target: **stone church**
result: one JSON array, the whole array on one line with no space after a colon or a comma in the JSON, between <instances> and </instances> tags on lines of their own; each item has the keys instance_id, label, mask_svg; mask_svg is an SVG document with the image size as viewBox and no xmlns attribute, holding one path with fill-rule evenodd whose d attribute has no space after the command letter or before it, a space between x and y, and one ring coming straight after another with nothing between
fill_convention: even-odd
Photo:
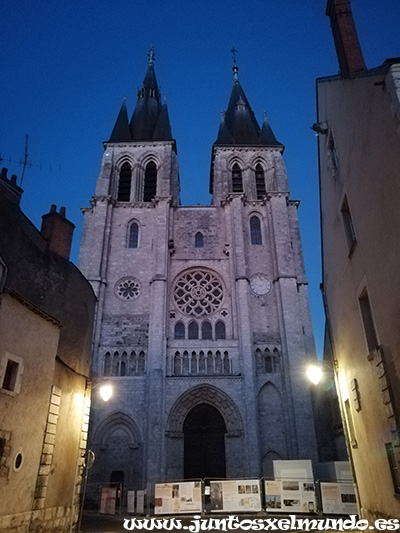
<instances>
[{"instance_id":1,"label":"stone church","mask_svg":"<svg viewBox=\"0 0 400 533\"><path fill-rule=\"evenodd\" d=\"M297 214L298 201L291 200L283 156L284 147L275 137L265 116L261 129L239 81L238 68L235 61L233 86L227 110L222 115L217 138L212 148L210 182L211 206L181 206L176 142L172 137L167 105L161 101L151 49L148 67L130 122L124 101L104 153L95 193L85 211L79 267L91 283L98 298L92 369L94 383L106 376L113 384L113 396L106 405L93 393L90 446L97 456L89 478L91 483L121 482L125 489L144 489L150 483L198 478L233 478L273 476L273 459L318 459L310 393L305 374L306 364L316 358Z\"/></svg>"}]
</instances>

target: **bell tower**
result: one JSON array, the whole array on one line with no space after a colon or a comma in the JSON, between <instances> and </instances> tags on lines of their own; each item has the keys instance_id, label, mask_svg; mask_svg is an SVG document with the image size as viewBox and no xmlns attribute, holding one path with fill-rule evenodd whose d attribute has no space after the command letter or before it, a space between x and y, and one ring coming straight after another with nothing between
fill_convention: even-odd
<instances>
[{"instance_id":1,"label":"bell tower","mask_svg":"<svg viewBox=\"0 0 400 533\"><path fill-rule=\"evenodd\" d=\"M261 129L239 81L237 63L233 62L234 82L227 110L221 113L221 119L217 139L213 145L211 170L210 189L212 195L212 202L215 206L230 194L244 194L248 200L261 200L270 191L288 191L287 179L282 158L284 147L276 138L267 120L266 112Z\"/></svg>"},{"instance_id":2,"label":"bell tower","mask_svg":"<svg viewBox=\"0 0 400 533\"><path fill-rule=\"evenodd\" d=\"M176 144L172 137L166 99L162 104L154 68L154 50L152 46L149 53L148 68L142 86L138 91L136 105L129 123L125 97L110 137L104 144L105 152L103 158L101 173L97 183L96 196L100 197L108 195L115 201L130 204L147 203L162 198L171 198L174 203L179 204L179 181L176 148Z\"/></svg>"}]
</instances>

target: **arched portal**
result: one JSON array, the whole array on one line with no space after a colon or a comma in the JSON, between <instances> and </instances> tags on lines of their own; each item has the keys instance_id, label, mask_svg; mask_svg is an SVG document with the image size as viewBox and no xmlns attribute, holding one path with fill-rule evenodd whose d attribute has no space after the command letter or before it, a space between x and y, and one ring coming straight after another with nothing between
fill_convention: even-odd
<instances>
[{"instance_id":1,"label":"arched portal","mask_svg":"<svg viewBox=\"0 0 400 533\"><path fill-rule=\"evenodd\" d=\"M224 478L226 475L225 456L225 433L227 432L225 422L220 412L214 407L206 403L202 403L191 410L186 417L183 425L184 441L184 475L185 479L198 478Z\"/></svg>"}]
</instances>

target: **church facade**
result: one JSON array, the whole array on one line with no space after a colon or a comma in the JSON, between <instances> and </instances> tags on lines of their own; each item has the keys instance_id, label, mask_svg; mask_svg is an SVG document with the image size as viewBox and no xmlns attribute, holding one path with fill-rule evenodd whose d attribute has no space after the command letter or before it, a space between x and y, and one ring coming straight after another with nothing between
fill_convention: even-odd
<instances>
[{"instance_id":1,"label":"church facade","mask_svg":"<svg viewBox=\"0 0 400 533\"><path fill-rule=\"evenodd\" d=\"M287 175L282 157L284 146L277 141L265 117L261 129L242 88L235 63L233 87L227 111L222 115L217 139L213 146L210 182L212 202L209 206L181 206L176 144L172 136L166 103L161 102L151 50L147 72L130 123L124 102L105 150L95 193L88 208L84 208L84 224L79 267L92 285L98 298L92 369L94 382L105 377L113 383L113 397L104 405L93 392L90 446L97 456L90 474L90 483L120 482L127 489L144 489L149 483L198 478L273 476L273 459L318 459L310 394L304 368L316 358L297 214L298 202L290 199Z\"/></svg>"}]
</instances>

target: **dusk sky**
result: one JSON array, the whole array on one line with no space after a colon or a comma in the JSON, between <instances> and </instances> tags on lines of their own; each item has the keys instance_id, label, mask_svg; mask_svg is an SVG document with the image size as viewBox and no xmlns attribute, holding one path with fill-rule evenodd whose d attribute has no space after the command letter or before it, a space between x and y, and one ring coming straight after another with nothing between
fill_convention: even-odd
<instances>
[{"instance_id":1,"label":"dusk sky","mask_svg":"<svg viewBox=\"0 0 400 533\"><path fill-rule=\"evenodd\" d=\"M338 73L338 66L328 18L325 14L326 0L255 0L249 3L232 0L107 1L103 0L12 1L3 0L0 27L1 102L0 117L0 165L21 178L22 167L18 163L24 156L25 134L29 134L29 164L24 175L22 210L40 228L41 217L53 203L67 208L67 216L76 226L71 260L77 263L83 216L79 207L88 206L100 168L104 142L109 136L125 95L130 117L136 101L136 93L144 78L150 45L154 43L156 75L162 94L166 94L173 136L177 142L182 205L210 204L209 181L212 144L217 136L221 110L227 107L233 82L231 48L236 47L240 82L260 124L265 110L276 137L286 148L284 153L292 199L300 199L299 216L318 355L322 355L324 318L319 285L321 281L317 141L310 127L316 120L315 79ZM353 0L352 8L367 68L381 65L386 58L400 56L400 0Z\"/></svg>"}]
</instances>

